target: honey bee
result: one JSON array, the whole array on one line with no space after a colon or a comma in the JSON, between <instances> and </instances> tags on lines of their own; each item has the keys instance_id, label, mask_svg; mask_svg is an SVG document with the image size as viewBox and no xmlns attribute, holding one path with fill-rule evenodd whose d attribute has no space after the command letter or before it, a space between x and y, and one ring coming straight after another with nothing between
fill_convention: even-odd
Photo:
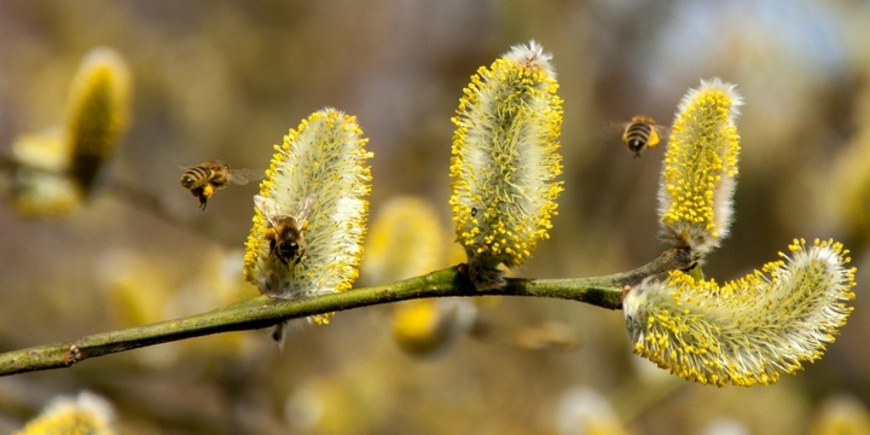
<instances>
[{"instance_id":1,"label":"honey bee","mask_svg":"<svg viewBox=\"0 0 870 435\"><path fill-rule=\"evenodd\" d=\"M184 168L185 170L180 179L181 185L185 188L190 190L193 195L199 199L200 203L200 209L205 210L208 200L216 191L227 187L229 183L240 185L244 185L253 180L258 178L253 171L245 169L232 169L221 161L213 160L196 166Z\"/></svg>"},{"instance_id":2,"label":"honey bee","mask_svg":"<svg viewBox=\"0 0 870 435\"><path fill-rule=\"evenodd\" d=\"M622 134L622 141L627 148L635 154L635 158L640 157L641 152L646 148L654 148L660 141L661 127L657 125L653 119L647 116L639 115L632 118L629 122L624 124L624 130Z\"/></svg>"},{"instance_id":3,"label":"honey bee","mask_svg":"<svg viewBox=\"0 0 870 435\"><path fill-rule=\"evenodd\" d=\"M290 266L291 261L294 266L300 262L304 254L306 247L304 232L308 226L308 219L311 209L311 200L307 197L300 203L298 212L293 216L279 213L276 204L272 199L258 195L254 196L255 205L270 223L264 237L269 240L270 254L274 256L286 266Z\"/></svg>"}]
</instances>

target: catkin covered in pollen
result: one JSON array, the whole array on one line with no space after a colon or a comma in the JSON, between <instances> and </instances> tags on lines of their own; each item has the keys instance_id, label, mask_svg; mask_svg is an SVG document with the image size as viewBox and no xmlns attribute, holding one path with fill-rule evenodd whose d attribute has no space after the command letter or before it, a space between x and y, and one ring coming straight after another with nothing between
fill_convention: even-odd
<instances>
[{"instance_id":1,"label":"catkin covered in pollen","mask_svg":"<svg viewBox=\"0 0 870 435\"><path fill-rule=\"evenodd\" d=\"M257 285L261 293L279 298L294 299L349 290L357 276L363 249L363 240L366 230L371 177L367 161L373 154L365 150L366 140L354 117L328 107L311 115L285 137L283 145L275 147L276 152L261 184L259 195L274 205L274 214L282 216L300 216L304 208L307 222L304 231L305 250L298 262L281 260L270 247L266 234L272 224L269 219L259 207L255 207L252 228L247 240L244 271L247 280Z\"/></svg>"},{"instance_id":2,"label":"catkin covered in pollen","mask_svg":"<svg viewBox=\"0 0 870 435\"><path fill-rule=\"evenodd\" d=\"M776 382L782 373L792 373L802 368L802 363L819 359L854 309L847 303L855 297L853 292L855 269L846 267L850 260L848 252L839 242L817 240L809 246L804 240L796 240L789 247L789 254L780 254L781 260L765 264L761 270L721 286L713 280L697 279L682 271L673 271L665 281L649 280L630 290L623 303L627 327L635 352L683 378L706 384L723 385L729 383L746 386Z\"/></svg>"},{"instance_id":3,"label":"catkin covered in pollen","mask_svg":"<svg viewBox=\"0 0 870 435\"><path fill-rule=\"evenodd\" d=\"M718 79L703 81L698 88L689 90L680 103L667 146L659 193L659 213L663 237L678 246L690 248L697 259L701 259L718 246L721 240L729 234L733 211L732 197L736 185L737 165L740 150L739 139L735 124L742 101L734 85L725 83Z\"/></svg>"},{"instance_id":4,"label":"catkin covered in pollen","mask_svg":"<svg viewBox=\"0 0 870 435\"><path fill-rule=\"evenodd\" d=\"M458 240L468 255L469 275L478 288L499 286L503 281L497 268L501 264L509 267L522 264L531 254L539 240L547 238L557 206L556 200L562 189L562 183L555 180L562 172L559 140L562 120L562 100L556 93L558 86L550 55L532 40L529 44L516 46L489 67L481 67L464 90L453 122L456 126L453 141L450 171L453 190L450 200Z\"/></svg>"}]
</instances>

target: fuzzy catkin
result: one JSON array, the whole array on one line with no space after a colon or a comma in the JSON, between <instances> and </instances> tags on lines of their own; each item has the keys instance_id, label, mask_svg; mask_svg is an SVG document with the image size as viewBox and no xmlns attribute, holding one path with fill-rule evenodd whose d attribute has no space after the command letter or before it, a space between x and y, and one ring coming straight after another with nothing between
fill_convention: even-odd
<instances>
[{"instance_id":1,"label":"fuzzy catkin","mask_svg":"<svg viewBox=\"0 0 870 435\"><path fill-rule=\"evenodd\" d=\"M307 227L304 232L306 248L300 261L285 263L270 252L270 243L265 236L271 224L261 209L255 206L252 229L247 240L244 271L247 280L255 284L263 294L286 299L295 299L349 290L357 276L363 249L362 245L367 225L368 201L371 180L370 169L366 162L373 154L365 150L366 141L354 117L328 107L311 115L285 137L283 145L275 147L276 151L260 187L259 195L274 204L276 214L290 216L298 215L302 208L306 208Z\"/></svg>"},{"instance_id":2,"label":"fuzzy catkin","mask_svg":"<svg viewBox=\"0 0 870 435\"><path fill-rule=\"evenodd\" d=\"M720 244L721 240L729 234L733 211L733 195L736 185L737 166L740 150L739 139L735 124L742 101L734 86L717 79L702 82L698 88L689 90L680 103L668 142L659 190L659 215L662 228L662 237L677 246L690 248L697 259L702 259Z\"/></svg>"},{"instance_id":3,"label":"fuzzy catkin","mask_svg":"<svg viewBox=\"0 0 870 435\"><path fill-rule=\"evenodd\" d=\"M706 384L723 385L729 383L746 386L776 382L782 373L793 373L802 368L802 363L819 359L854 309L846 304L855 297L853 292L855 269L846 267L850 260L847 250L838 242L817 240L809 246L802 240L795 240L789 247L789 254L780 254L781 260L768 263L760 270L721 286L713 280L697 279L681 271L673 271L665 281L649 280L630 290L623 303L626 324L635 352L683 378Z\"/></svg>"},{"instance_id":4,"label":"fuzzy catkin","mask_svg":"<svg viewBox=\"0 0 870 435\"><path fill-rule=\"evenodd\" d=\"M489 67L481 67L464 90L453 122L455 126L450 170L453 192L450 199L458 242L465 248L468 258L470 276L479 289L502 284L501 272L496 269L501 264L510 267L520 265L530 256L539 240L547 238L557 206L556 200L562 189L562 182L555 180L562 172L559 140L562 120L562 100L556 93L558 86L550 55L533 41L526 45L517 45Z\"/></svg>"}]
</instances>

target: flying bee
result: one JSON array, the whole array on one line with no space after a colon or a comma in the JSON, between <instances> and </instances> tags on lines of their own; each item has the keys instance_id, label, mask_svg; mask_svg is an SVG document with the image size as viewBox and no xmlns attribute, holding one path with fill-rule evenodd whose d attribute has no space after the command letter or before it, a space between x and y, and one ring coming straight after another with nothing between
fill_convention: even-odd
<instances>
[{"instance_id":1,"label":"flying bee","mask_svg":"<svg viewBox=\"0 0 870 435\"><path fill-rule=\"evenodd\" d=\"M266 218L269 223L269 227L264 235L269 242L270 249L269 254L274 256L286 266L298 264L301 260L306 248L304 233L308 226L308 217L311 211L311 200L307 197L300 203L298 211L293 216L280 213L274 200L260 195L254 195L255 205Z\"/></svg>"},{"instance_id":2,"label":"flying bee","mask_svg":"<svg viewBox=\"0 0 870 435\"><path fill-rule=\"evenodd\" d=\"M652 118L642 115L632 117L630 122L624 124L624 130L622 134L622 140L625 146L635 154L635 158L640 157L641 152L646 148L654 148L660 141L660 137L662 133L662 128L656 124Z\"/></svg>"},{"instance_id":3,"label":"flying bee","mask_svg":"<svg viewBox=\"0 0 870 435\"><path fill-rule=\"evenodd\" d=\"M190 190L193 195L199 199L200 203L200 209L205 210L208 200L216 191L227 187L230 183L238 185L243 185L258 178L254 171L246 169L233 169L219 160L214 160L191 167L187 167L185 171L180 178L180 182L183 187Z\"/></svg>"}]
</instances>

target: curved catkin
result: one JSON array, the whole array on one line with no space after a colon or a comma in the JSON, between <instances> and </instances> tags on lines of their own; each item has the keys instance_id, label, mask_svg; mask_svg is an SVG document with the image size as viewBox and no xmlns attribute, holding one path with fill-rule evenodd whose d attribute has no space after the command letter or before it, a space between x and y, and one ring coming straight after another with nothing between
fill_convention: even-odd
<instances>
[{"instance_id":1,"label":"curved catkin","mask_svg":"<svg viewBox=\"0 0 870 435\"><path fill-rule=\"evenodd\" d=\"M562 99L556 95L558 87L550 56L535 41L516 46L489 67L481 67L464 90L456 115L451 121L455 124L450 171L453 190L450 200L458 240L468 254L469 274L479 289L501 285L503 279L497 268L501 263L509 267L522 264L531 254L539 240L547 238L557 206L556 200L562 189L562 182L556 181L562 170L561 157L558 152L562 118Z\"/></svg>"},{"instance_id":2,"label":"curved catkin","mask_svg":"<svg viewBox=\"0 0 870 435\"><path fill-rule=\"evenodd\" d=\"M66 138L69 142L71 157L68 171L85 195L90 193L105 163L112 154L128 124L131 88L131 82L129 70L124 60L113 50L106 48L99 48L90 52L83 61L75 77L71 88L66 117Z\"/></svg>"},{"instance_id":3,"label":"curved catkin","mask_svg":"<svg viewBox=\"0 0 870 435\"><path fill-rule=\"evenodd\" d=\"M366 162L373 155L364 148L366 141L354 117L328 107L311 115L285 137L283 146L275 146L276 152L261 184L259 196L274 206L273 216L290 216L308 220L303 232L306 248L298 261L282 261L270 247L267 233L272 225L264 209L255 207L252 229L247 240L244 271L247 280L257 285L261 293L279 298L296 299L322 294L349 290L357 277L366 225L371 178L370 169Z\"/></svg>"},{"instance_id":4,"label":"curved catkin","mask_svg":"<svg viewBox=\"0 0 870 435\"><path fill-rule=\"evenodd\" d=\"M780 254L781 260L768 263L761 270L721 286L712 280L698 280L683 272L675 271L664 281L647 281L629 291L624 301L624 312L628 331L636 352L683 378L706 384L723 385L729 383L746 386L776 382L782 373L792 373L802 368L802 363L819 360L854 308L846 304L855 297L853 292L855 269L846 267L850 259L842 245L832 241L816 241L809 246L802 240L795 240L789 248L789 254Z\"/></svg>"},{"instance_id":5,"label":"curved catkin","mask_svg":"<svg viewBox=\"0 0 870 435\"><path fill-rule=\"evenodd\" d=\"M663 238L673 242L675 246L690 248L699 260L717 247L722 239L728 235L733 213L732 197L736 185L737 165L740 150L739 139L735 124L742 101L734 86L717 79L702 82L698 88L689 90L680 103L667 146L659 192L659 212Z\"/></svg>"}]
</instances>

